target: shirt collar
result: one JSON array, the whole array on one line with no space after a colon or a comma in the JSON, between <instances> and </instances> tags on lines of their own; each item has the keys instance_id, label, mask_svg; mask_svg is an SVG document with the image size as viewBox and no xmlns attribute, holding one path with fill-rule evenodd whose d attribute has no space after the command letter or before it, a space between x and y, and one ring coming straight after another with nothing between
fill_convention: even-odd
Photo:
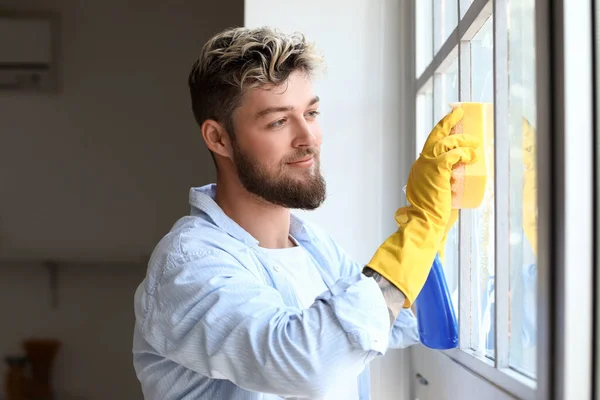
<instances>
[{"instance_id":1,"label":"shirt collar","mask_svg":"<svg viewBox=\"0 0 600 400\"><path fill-rule=\"evenodd\" d=\"M230 235L250 246L256 246L260 242L235 222L235 221L228 217L214 200L216 195L216 184L212 183L204 186L191 188L189 195L189 203L192 208L192 214L198 213L194 209L202 212L208 216L218 227L222 229ZM304 221L293 213L290 213L290 234L295 237L298 241L305 241L313 238Z\"/></svg>"}]
</instances>

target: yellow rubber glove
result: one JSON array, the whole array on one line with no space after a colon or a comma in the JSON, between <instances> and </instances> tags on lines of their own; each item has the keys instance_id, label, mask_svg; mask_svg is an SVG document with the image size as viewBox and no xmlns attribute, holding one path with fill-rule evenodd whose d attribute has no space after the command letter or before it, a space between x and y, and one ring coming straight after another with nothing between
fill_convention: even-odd
<instances>
[{"instance_id":1,"label":"yellow rubber glove","mask_svg":"<svg viewBox=\"0 0 600 400\"><path fill-rule=\"evenodd\" d=\"M535 255L537 256L537 218L538 214L537 205L537 184L535 140L536 136L535 130L527 120L523 117L522 128L523 163L525 167L523 178L522 207L522 221L524 232L532 248Z\"/></svg>"},{"instance_id":2,"label":"yellow rubber glove","mask_svg":"<svg viewBox=\"0 0 600 400\"><path fill-rule=\"evenodd\" d=\"M481 144L479 138L466 134L450 135L452 129L463 116L463 110L458 107L442 119L431 132L420 155L411 168L408 179L406 195L409 205L396 211L395 217L399 227L377 250L367 266L376 271L403 292L406 298L404 307L409 308L415 300L422 288L430 271L433 261L445 235L452 215L451 198L451 176L453 166L460 162L469 164L477 160L476 150Z\"/></svg>"}]
</instances>

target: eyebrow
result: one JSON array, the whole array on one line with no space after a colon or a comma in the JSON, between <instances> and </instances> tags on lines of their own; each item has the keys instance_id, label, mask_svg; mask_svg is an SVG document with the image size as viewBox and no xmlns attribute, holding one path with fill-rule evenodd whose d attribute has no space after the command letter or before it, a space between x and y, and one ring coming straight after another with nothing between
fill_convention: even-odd
<instances>
[{"instance_id":1,"label":"eyebrow","mask_svg":"<svg viewBox=\"0 0 600 400\"><path fill-rule=\"evenodd\" d=\"M255 118L259 119L269 114L277 112L282 112L295 110L293 106L283 106L281 107L270 107L262 110L256 113ZM320 101L320 97L316 96L308 103L308 107L312 106Z\"/></svg>"}]
</instances>

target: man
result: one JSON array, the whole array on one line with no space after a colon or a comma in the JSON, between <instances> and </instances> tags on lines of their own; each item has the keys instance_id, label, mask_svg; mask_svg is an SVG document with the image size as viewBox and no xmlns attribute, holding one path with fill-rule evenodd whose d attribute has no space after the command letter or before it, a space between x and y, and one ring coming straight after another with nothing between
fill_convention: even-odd
<instances>
[{"instance_id":1,"label":"man","mask_svg":"<svg viewBox=\"0 0 600 400\"><path fill-rule=\"evenodd\" d=\"M311 81L323 61L301 35L286 35L268 28L255 29L237 28L224 31L207 42L189 76L193 113L217 167L217 184L190 190L191 215L180 219L156 247L149 263L147 275L135 294L134 365L146 399L275 399L284 398L369 399L368 363L391 348L403 348L418 341L416 321L409 308L424 283L450 219L450 173L454 163L473 161L477 142L464 135L447 136L462 114L458 108L435 128L422 155L412 168L407 193L411 206L400 209L396 216L400 229L378 248L367 268L352 262L326 233L294 216L289 209L315 209L325 200L326 186L320 171L321 132L318 121L319 100Z\"/></svg>"}]
</instances>

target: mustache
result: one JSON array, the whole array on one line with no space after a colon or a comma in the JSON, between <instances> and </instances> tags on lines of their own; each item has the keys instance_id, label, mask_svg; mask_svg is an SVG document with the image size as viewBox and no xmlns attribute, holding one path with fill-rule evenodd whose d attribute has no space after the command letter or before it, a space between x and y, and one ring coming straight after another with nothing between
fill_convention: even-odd
<instances>
[{"instance_id":1,"label":"mustache","mask_svg":"<svg viewBox=\"0 0 600 400\"><path fill-rule=\"evenodd\" d=\"M283 163L290 163L295 162L299 160L308 156L315 156L315 159L320 153L320 151L316 148L312 147L308 147L297 151L293 154L286 157L283 161Z\"/></svg>"}]
</instances>

